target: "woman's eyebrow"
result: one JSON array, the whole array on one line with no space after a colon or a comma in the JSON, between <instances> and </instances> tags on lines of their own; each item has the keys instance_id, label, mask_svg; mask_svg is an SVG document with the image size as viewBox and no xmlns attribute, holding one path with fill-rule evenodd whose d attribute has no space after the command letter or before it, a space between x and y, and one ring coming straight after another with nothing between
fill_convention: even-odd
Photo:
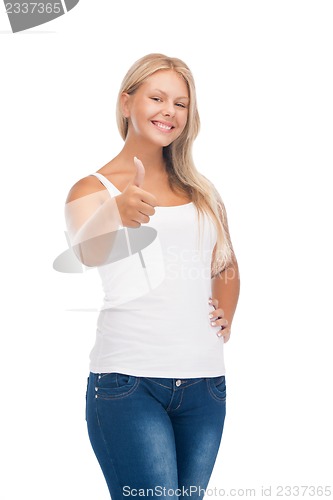
<instances>
[{"instance_id":1,"label":"woman's eyebrow","mask_svg":"<svg viewBox=\"0 0 333 500\"><path fill-rule=\"evenodd\" d=\"M151 91L155 92L159 92L164 95L165 95L166 97L167 93L159 89L154 89ZM189 97L187 96L181 96L176 98L177 99L185 99L189 100Z\"/></svg>"}]
</instances>

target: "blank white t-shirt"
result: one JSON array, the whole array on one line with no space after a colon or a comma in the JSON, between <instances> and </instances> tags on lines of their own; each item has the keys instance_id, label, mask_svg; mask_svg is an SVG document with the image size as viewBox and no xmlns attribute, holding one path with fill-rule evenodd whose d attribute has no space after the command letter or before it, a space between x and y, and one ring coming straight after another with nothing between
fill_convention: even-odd
<instances>
[{"instance_id":1,"label":"blank white t-shirt","mask_svg":"<svg viewBox=\"0 0 333 500\"><path fill-rule=\"evenodd\" d=\"M216 228L211 218L205 214L201 228L201 239L199 239L199 227L197 209L192 201L184 205L168 207L155 206L155 213L147 224L142 224L140 228L122 228L123 236L127 237L128 256L98 268L104 291L104 301L98 316L95 344L90 354L90 371L94 373L116 372L145 377L191 378L220 376L225 374L223 338L216 335L220 327L211 327L209 314L215 308L207 302L211 296L211 259L216 240ZM113 196L119 195L120 191L103 175L94 173ZM152 228L149 243L143 248L146 242L142 228Z\"/></svg>"}]
</instances>

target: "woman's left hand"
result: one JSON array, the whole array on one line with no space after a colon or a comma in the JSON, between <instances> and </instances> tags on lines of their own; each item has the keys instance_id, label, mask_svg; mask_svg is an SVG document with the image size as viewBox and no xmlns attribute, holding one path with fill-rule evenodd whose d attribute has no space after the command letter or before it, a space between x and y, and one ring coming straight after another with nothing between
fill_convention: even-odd
<instances>
[{"instance_id":1,"label":"woman's left hand","mask_svg":"<svg viewBox=\"0 0 333 500\"><path fill-rule=\"evenodd\" d=\"M216 299L210 298L209 303L211 305L216 309L210 312L209 315L212 326L219 326L222 328L217 333L218 337L223 337L225 344L229 340L231 332L231 328L228 324L228 321L224 317L224 311L220 308L218 308L218 300Z\"/></svg>"}]
</instances>

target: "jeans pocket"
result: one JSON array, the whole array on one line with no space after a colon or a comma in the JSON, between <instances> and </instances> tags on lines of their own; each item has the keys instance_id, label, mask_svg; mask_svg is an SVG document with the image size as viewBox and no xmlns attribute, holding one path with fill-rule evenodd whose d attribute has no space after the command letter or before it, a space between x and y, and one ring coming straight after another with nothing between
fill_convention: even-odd
<instances>
[{"instance_id":1,"label":"jeans pocket","mask_svg":"<svg viewBox=\"0 0 333 500\"><path fill-rule=\"evenodd\" d=\"M211 377L206 379L207 383L208 390L213 399L223 402L227 401L226 400L226 380L224 374L223 376Z\"/></svg>"},{"instance_id":2,"label":"jeans pocket","mask_svg":"<svg viewBox=\"0 0 333 500\"><path fill-rule=\"evenodd\" d=\"M137 386L139 382L139 377L134 376L126 374L115 372L109 373L99 373L96 379L95 394L95 399L113 399L127 396L133 392Z\"/></svg>"}]
</instances>

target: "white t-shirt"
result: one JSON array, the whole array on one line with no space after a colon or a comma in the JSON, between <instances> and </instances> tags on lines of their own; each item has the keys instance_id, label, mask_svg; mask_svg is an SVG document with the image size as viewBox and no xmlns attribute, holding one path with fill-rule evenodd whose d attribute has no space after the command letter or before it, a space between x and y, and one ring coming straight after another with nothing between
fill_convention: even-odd
<instances>
[{"instance_id":1,"label":"white t-shirt","mask_svg":"<svg viewBox=\"0 0 333 500\"><path fill-rule=\"evenodd\" d=\"M189 378L221 376L225 374L223 338L216 335L220 327L211 327L209 313L215 309L208 301L211 296L211 259L216 240L216 228L211 218L205 214L200 239L198 218L196 206L192 202L184 205L168 207L155 206L155 213L147 224L142 224L140 228L123 228L119 230L126 239L128 247L128 256L98 268L105 296L98 318L95 345L90 354L90 371L94 373L116 372L145 377ZM113 196L119 195L120 191L103 175L94 173Z\"/></svg>"}]
</instances>

